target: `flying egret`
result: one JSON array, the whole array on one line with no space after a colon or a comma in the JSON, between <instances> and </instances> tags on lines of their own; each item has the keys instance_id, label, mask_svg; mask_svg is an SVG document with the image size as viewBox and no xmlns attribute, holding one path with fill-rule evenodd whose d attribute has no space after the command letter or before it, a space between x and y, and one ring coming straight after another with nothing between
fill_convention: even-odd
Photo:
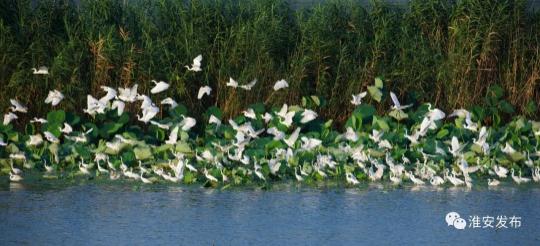
<instances>
[{"instance_id":1,"label":"flying egret","mask_svg":"<svg viewBox=\"0 0 540 246\"><path fill-rule=\"evenodd\" d=\"M27 113L28 108L20 102L18 100L14 99L10 99L10 104L11 102L12 107L10 107L10 109L12 112L16 112Z\"/></svg>"},{"instance_id":2,"label":"flying egret","mask_svg":"<svg viewBox=\"0 0 540 246\"><path fill-rule=\"evenodd\" d=\"M399 110L403 110L408 108L412 106L412 104L406 105L401 105L395 93L391 92L390 93L391 99L394 105L393 104L392 109Z\"/></svg>"},{"instance_id":3,"label":"flying egret","mask_svg":"<svg viewBox=\"0 0 540 246\"><path fill-rule=\"evenodd\" d=\"M311 110L307 109L305 109L302 114L301 113L302 119L301 118L300 123L305 124L313 120L318 116L317 113Z\"/></svg>"},{"instance_id":4,"label":"flying egret","mask_svg":"<svg viewBox=\"0 0 540 246\"><path fill-rule=\"evenodd\" d=\"M170 105L170 108L173 109L178 106L178 103L173 99L169 97L166 98L161 101L162 106L163 105Z\"/></svg>"},{"instance_id":5,"label":"flying egret","mask_svg":"<svg viewBox=\"0 0 540 246\"><path fill-rule=\"evenodd\" d=\"M253 85L254 87L257 82L257 79L252 80L250 83L243 85L242 85L239 87L245 90L249 90L248 91L252 89Z\"/></svg>"},{"instance_id":6,"label":"flying egret","mask_svg":"<svg viewBox=\"0 0 540 246\"><path fill-rule=\"evenodd\" d=\"M7 125L11 123L13 120L18 119L17 115L13 114L15 113L9 112L5 114L3 120L3 125Z\"/></svg>"},{"instance_id":7,"label":"flying egret","mask_svg":"<svg viewBox=\"0 0 540 246\"><path fill-rule=\"evenodd\" d=\"M274 118L273 117L273 116L267 112L265 112L265 113L262 117L262 118L265 122L266 123L267 123Z\"/></svg>"},{"instance_id":8,"label":"flying egret","mask_svg":"<svg viewBox=\"0 0 540 246\"><path fill-rule=\"evenodd\" d=\"M200 100L205 95L209 96L212 90L213 89L209 86L201 86L203 87L199 87L201 88L199 89L197 98Z\"/></svg>"},{"instance_id":9,"label":"flying egret","mask_svg":"<svg viewBox=\"0 0 540 246\"><path fill-rule=\"evenodd\" d=\"M284 139L284 140L287 145L292 148L296 142L299 136L301 129L300 127L297 127L293 133L288 137L290 138Z\"/></svg>"},{"instance_id":10,"label":"flying egret","mask_svg":"<svg viewBox=\"0 0 540 246\"><path fill-rule=\"evenodd\" d=\"M131 87L132 88L127 87L123 88L118 88L119 93L118 98L123 101L126 102L135 102L136 100L137 94L138 84L136 84Z\"/></svg>"},{"instance_id":11,"label":"flying egret","mask_svg":"<svg viewBox=\"0 0 540 246\"><path fill-rule=\"evenodd\" d=\"M230 77L228 82L226 84L227 87L231 87L236 88L239 86L238 82L231 77Z\"/></svg>"},{"instance_id":12,"label":"flying egret","mask_svg":"<svg viewBox=\"0 0 540 246\"><path fill-rule=\"evenodd\" d=\"M150 80L156 85L151 89L151 93L153 94L157 94L162 92L168 89L170 86L169 84L163 81L159 81L159 82L155 80Z\"/></svg>"},{"instance_id":13,"label":"flying egret","mask_svg":"<svg viewBox=\"0 0 540 246\"><path fill-rule=\"evenodd\" d=\"M274 91L279 91L277 90L283 89L289 87L289 84L284 79L280 79L282 80L277 81L274 85L273 87Z\"/></svg>"},{"instance_id":14,"label":"flying egret","mask_svg":"<svg viewBox=\"0 0 540 246\"><path fill-rule=\"evenodd\" d=\"M51 91L50 90L46 99L45 98L45 103L47 104L51 104L53 107L58 105L64 98L64 95L59 91L55 89L56 90Z\"/></svg>"},{"instance_id":15,"label":"flying egret","mask_svg":"<svg viewBox=\"0 0 540 246\"><path fill-rule=\"evenodd\" d=\"M36 118L34 118L31 120L29 121L32 123L37 123L44 124L48 122L46 119L40 118L34 117Z\"/></svg>"},{"instance_id":16,"label":"flying egret","mask_svg":"<svg viewBox=\"0 0 540 246\"><path fill-rule=\"evenodd\" d=\"M103 102L106 104L113 99L117 97L117 91L114 89L110 87L106 86L101 86L100 88L107 93L106 94L106 95L99 99L99 101Z\"/></svg>"},{"instance_id":17,"label":"flying egret","mask_svg":"<svg viewBox=\"0 0 540 246\"><path fill-rule=\"evenodd\" d=\"M190 67L186 65L185 67L190 71L198 72L203 70L201 68L201 63L203 58L202 55L199 55L193 59L193 63L192 63L191 67Z\"/></svg>"},{"instance_id":18,"label":"flying egret","mask_svg":"<svg viewBox=\"0 0 540 246\"><path fill-rule=\"evenodd\" d=\"M459 156L459 155L461 151L464 147L464 145L461 145L458 140L456 136L453 136L451 142L451 147L449 149L450 152L454 157Z\"/></svg>"},{"instance_id":19,"label":"flying egret","mask_svg":"<svg viewBox=\"0 0 540 246\"><path fill-rule=\"evenodd\" d=\"M356 106L360 105L362 103L362 99L367 96L367 92L363 92L355 95L352 95L351 105L352 104Z\"/></svg>"},{"instance_id":20,"label":"flying egret","mask_svg":"<svg viewBox=\"0 0 540 246\"><path fill-rule=\"evenodd\" d=\"M451 114L446 117L448 118L455 117L464 118L468 116L466 115L470 115L470 112L464 109L455 109Z\"/></svg>"},{"instance_id":21,"label":"flying egret","mask_svg":"<svg viewBox=\"0 0 540 246\"><path fill-rule=\"evenodd\" d=\"M105 112L106 104L103 102L101 102L95 98L91 95L87 95L87 108L82 110L84 111L84 112L92 116L94 116L99 113L99 114L103 114Z\"/></svg>"},{"instance_id":22,"label":"flying egret","mask_svg":"<svg viewBox=\"0 0 540 246\"><path fill-rule=\"evenodd\" d=\"M142 122L147 123L156 116L159 111L159 108L154 106L151 106L144 108L142 112L143 112L142 118L140 115L137 115L137 119Z\"/></svg>"},{"instance_id":23,"label":"flying egret","mask_svg":"<svg viewBox=\"0 0 540 246\"><path fill-rule=\"evenodd\" d=\"M38 69L34 68L32 68L32 70L34 75L47 75L49 74L48 69L46 66L40 66Z\"/></svg>"}]
</instances>

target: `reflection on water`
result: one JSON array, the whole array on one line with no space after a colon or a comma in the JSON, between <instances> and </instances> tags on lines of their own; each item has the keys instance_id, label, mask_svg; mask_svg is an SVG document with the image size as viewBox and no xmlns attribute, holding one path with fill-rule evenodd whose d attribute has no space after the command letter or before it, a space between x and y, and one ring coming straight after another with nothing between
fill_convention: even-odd
<instances>
[{"instance_id":1,"label":"reflection on water","mask_svg":"<svg viewBox=\"0 0 540 246\"><path fill-rule=\"evenodd\" d=\"M206 189L195 186L141 185L130 182L110 182L90 181L80 185L68 184L58 181L48 181L49 186L33 184L16 184L0 181L0 232L3 244L33 244L37 242L51 244L75 244L79 243L112 245L119 244L138 245L142 244L265 245L312 245L375 244L383 242L390 244L417 244L450 243L458 239L463 242L473 242L477 245L490 245L494 242L501 244L538 245L540 224L540 188L534 185L517 187L477 188L471 190L464 188L405 187L398 188L379 184L365 184L358 188L314 188L284 184L277 185L268 191L257 188L237 188L228 190ZM461 232L445 225L444 216L451 211L456 211L466 218L470 215L514 215L522 217L522 227L517 229L467 229Z\"/></svg>"}]
</instances>

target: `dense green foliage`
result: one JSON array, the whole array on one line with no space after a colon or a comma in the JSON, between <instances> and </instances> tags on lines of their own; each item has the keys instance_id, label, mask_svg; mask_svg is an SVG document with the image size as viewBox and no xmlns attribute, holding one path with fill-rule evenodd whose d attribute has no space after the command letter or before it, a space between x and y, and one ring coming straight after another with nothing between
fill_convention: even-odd
<instances>
[{"instance_id":1,"label":"dense green foliage","mask_svg":"<svg viewBox=\"0 0 540 246\"><path fill-rule=\"evenodd\" d=\"M486 106L509 114L518 113L536 118L540 96L540 22L537 13L528 13L522 0L414 0L405 7L391 6L380 1L373 1L368 8L353 1L331 1L306 9L292 10L285 0L261 0L245 1L223 0L146 0L136 1L82 0L78 6L67 0L2 0L0 4L0 99L17 98L31 108L31 115L44 115L50 109L40 101L50 89L60 89L69 99L60 106L67 111L79 111L89 93L96 94L102 84L117 87L139 83L141 93L149 90L151 79L167 80L173 87L166 93L186 105L198 117L209 106L219 106L226 116L235 115L252 103L262 101L273 104L300 102L302 96L318 95L327 100L327 106L319 113L343 123L353 109L349 103L350 95L365 90L377 74L386 78L388 88L395 91L408 103L429 101L446 110L459 107ZM259 83L249 92L231 90L224 86L230 76L244 83L257 77ZM188 73L184 67L198 54L203 54L204 71L198 74ZM496 85L504 91L503 105L489 105L489 88ZM284 93L274 94L270 88L281 77L290 82L291 87ZM215 93L201 102L194 96L201 85L211 85ZM30 68L48 65L51 76L43 77L32 76ZM0 108L7 108L8 100L0 100ZM483 121L490 125L489 117Z\"/></svg>"}]
</instances>

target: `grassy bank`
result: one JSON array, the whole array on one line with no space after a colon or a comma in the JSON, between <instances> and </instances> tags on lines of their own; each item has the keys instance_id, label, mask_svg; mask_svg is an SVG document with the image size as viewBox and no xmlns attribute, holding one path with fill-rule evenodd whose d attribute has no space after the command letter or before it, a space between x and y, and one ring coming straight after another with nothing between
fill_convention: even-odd
<instances>
[{"instance_id":1,"label":"grassy bank","mask_svg":"<svg viewBox=\"0 0 540 246\"><path fill-rule=\"evenodd\" d=\"M51 109L41 101L49 90L59 89L67 96L60 109L79 112L86 103L86 94L97 94L101 85L117 87L138 83L141 93L150 91L150 79L166 80L172 84L168 94L184 104L196 115L212 105L218 106L227 115L236 115L249 104L262 101L275 105L300 102L303 95L320 95L327 103L320 113L327 118L345 120L354 108L349 103L351 94L364 91L379 74L385 78L388 90L399 92L401 100L410 103L429 101L444 109L480 105L484 110L485 124L517 113L537 119L540 93L540 21L538 14L526 12L524 1L466 0L459 1L439 0L413 0L408 6L399 8L374 0L368 9L353 1L333 1L308 9L294 10L283 0L255 0L251 1L205 0L183 2L174 0L140 1L126 5L124 1L84 0L78 6L66 1L41 0L34 6L30 0L2 0L0 6L0 108L6 109L10 98L16 98L29 105L31 116L46 114ZM232 90L224 85L230 76L244 83L256 78L260 82L249 92ZM204 56L202 73L188 73L184 67L199 53ZM214 88L211 98L205 98L202 102L196 99L197 89L206 84ZM289 90L272 94L272 84L282 78L290 82ZM42 65L49 66L51 75L46 77L33 76L30 69ZM490 100L492 91L499 91L503 89L503 100ZM378 110L387 108L381 104Z\"/></svg>"}]
</instances>

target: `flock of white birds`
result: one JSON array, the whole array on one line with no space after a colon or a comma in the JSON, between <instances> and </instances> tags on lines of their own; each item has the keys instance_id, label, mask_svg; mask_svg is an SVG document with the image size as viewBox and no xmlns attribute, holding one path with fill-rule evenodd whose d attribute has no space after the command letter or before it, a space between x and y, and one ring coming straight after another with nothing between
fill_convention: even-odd
<instances>
[{"instance_id":1,"label":"flock of white birds","mask_svg":"<svg viewBox=\"0 0 540 246\"><path fill-rule=\"evenodd\" d=\"M359 142L360 133L349 127L339 136L344 142L336 151L348 155L359 169L363 171L371 181L381 180L386 170L392 183L399 184L407 179L417 185L429 184L437 186L447 183L456 186L464 186L471 187L473 183L470 174L480 171L489 174L488 185L495 186L499 184L499 179L506 179L509 173L514 183L540 182L540 168L532 162L528 153L526 164L531 170L531 177L526 177L495 163L488 168L484 165L469 165L465 159L462 151L466 143L460 143L456 136L452 137L447 149L437 146L437 155L451 155L455 160L458 169L445 169L437 173L429 163L433 164L432 156L421 151L422 157L413 164L405 155L399 160L393 159L389 152L393 147L389 141L383 138L384 132L375 129L367 136L379 149L386 151L383 158L377 158L370 155L370 151L362 145L351 146L349 143ZM223 164L238 163L246 167L247 173L265 181L267 177L262 171L262 163L267 164L271 175L277 175L283 162L288 166L291 159L298 153L316 150L324 141L308 136L300 136L302 127L298 126L289 134L274 127L264 128L256 130L249 122L240 125L229 119L229 125L237 132L232 144L224 146L213 142L215 149L195 154L196 163L207 163L220 170L220 178L223 183L229 182L229 175ZM136 118L145 124L152 124L171 133L165 144L177 144L179 130L187 132L197 124L193 117L185 117L176 125L160 123L156 118L161 109L152 100L150 95L138 94L136 84L131 87L114 89L106 86L101 87L105 95L99 99L88 94L86 108L82 111L93 117L111 110L117 110L119 116L123 114L126 104L140 102L140 113ZM202 174L209 182L220 182L217 178L208 171L207 166L196 168L184 154L173 152L174 159L168 160L167 166L154 166L149 168L140 161L138 167L129 167L122 161L118 171L108 155L101 153L95 154L94 163L87 163L81 159L79 163L79 172L90 176L95 165L98 173L109 174L111 179L126 178L139 180L145 183L153 183L155 179L146 178L150 175L172 182L181 182L186 169L190 172ZM477 145L487 154L492 148L487 140L489 134L487 128L471 120L471 115L467 110L459 109L447 116L444 112L429 105L429 111L424 117L419 127L410 134L406 132L404 136L413 147L430 131L437 128L437 122L449 117L465 118L465 129L479 134L472 144ZM334 173L337 163L332 155L319 152L312 166L311 174L300 164L293 167L295 180L302 181L306 176L315 174L325 178L330 173ZM261 159L252 158L244 153L245 148L255 139L265 132L275 140L282 141L287 147L273 150L272 157ZM244 111L243 115L248 119L256 119L260 117L266 123L275 118L287 128L293 126L293 118L297 113L284 104L279 111L258 114L251 108ZM3 124L7 125L18 118L17 113L28 113L28 108L16 99L10 99L11 105L8 113L4 115ZM92 130L73 135L73 127L66 123L59 129L65 139L79 143L85 143L88 135ZM24 153L14 153L9 155L11 162L10 181L17 182L23 180L22 171L13 164L15 160L26 160ZM118 149L122 146L133 146L136 141L116 135L113 141L107 143L107 148ZM51 90L44 102L56 107L65 97L59 90ZM225 86L250 91L257 83L256 79L242 85L231 77ZM302 109L300 123L307 124L318 117L317 113L309 109ZM154 85L150 92L155 95L166 91L170 86L167 82L151 80ZM193 59L193 63L186 67L189 71L198 72L202 71L202 54ZM394 93L390 92L393 110L405 110L413 105L402 105ZM25 143L30 146L38 146L45 141L41 134L35 134ZM356 185L361 183L351 171L347 171L344 176L349 185ZM209 86L201 86L196 97L200 99L211 94L213 89ZM352 96L351 104L359 106L368 92L363 92ZM46 130L43 134L47 142L60 144L61 140ZM272 88L276 91L289 87L286 80L278 80ZM173 108L179 104L173 99L169 97L161 100L161 104ZM220 128L222 121L211 114L208 123ZM47 67L33 68L33 73L37 75L48 75ZM504 153L511 154L517 151L507 143L501 148ZM34 118L30 122L43 124L48 120L41 118ZM53 172L53 167L43 163L46 172ZM9 144L0 138L0 148ZM415 165L414 170L407 170L406 165Z\"/></svg>"}]
</instances>

